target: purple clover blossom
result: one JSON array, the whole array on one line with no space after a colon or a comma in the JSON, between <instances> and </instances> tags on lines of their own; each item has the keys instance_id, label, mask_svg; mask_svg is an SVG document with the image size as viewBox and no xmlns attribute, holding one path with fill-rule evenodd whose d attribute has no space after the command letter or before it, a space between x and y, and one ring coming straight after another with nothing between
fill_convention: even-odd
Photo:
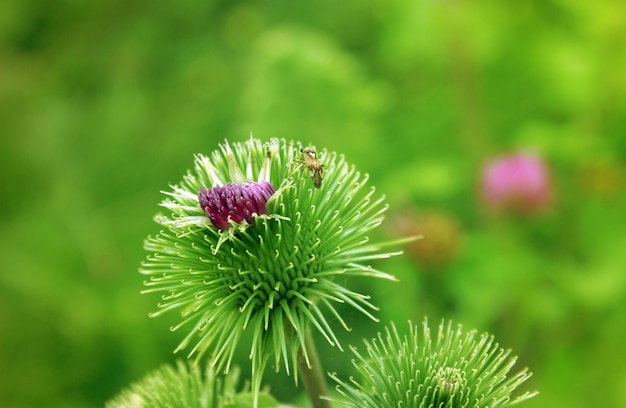
<instances>
[{"instance_id":1,"label":"purple clover blossom","mask_svg":"<svg viewBox=\"0 0 626 408\"><path fill-rule=\"evenodd\" d=\"M267 201L275 191L274 185L267 181L259 181L261 182L227 183L226 185L215 187L208 189L201 188L198 195L200 205L211 222L216 227L221 230L225 230L231 227L230 220L238 224L244 221L244 220L251 224L254 222L254 214L259 215L267 214L266 203Z\"/></svg>"},{"instance_id":2,"label":"purple clover blossom","mask_svg":"<svg viewBox=\"0 0 626 408\"><path fill-rule=\"evenodd\" d=\"M531 153L516 153L495 158L487 162L483 169L481 184L481 191L483 200L490 208L500 210L507 210L520 213L530 213L540 211L548 207L552 198L552 191L548 168L540 157Z\"/></svg>"}]
</instances>

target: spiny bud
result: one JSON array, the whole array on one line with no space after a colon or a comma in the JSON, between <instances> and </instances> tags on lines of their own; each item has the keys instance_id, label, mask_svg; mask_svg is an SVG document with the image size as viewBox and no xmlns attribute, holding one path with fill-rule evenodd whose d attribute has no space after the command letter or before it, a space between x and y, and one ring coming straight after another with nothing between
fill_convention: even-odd
<instances>
[{"instance_id":1,"label":"spiny bud","mask_svg":"<svg viewBox=\"0 0 626 408\"><path fill-rule=\"evenodd\" d=\"M480 335L475 331L463 332L461 325L454 328L451 322L442 321L436 334L432 334L426 319L423 324L423 335L419 334L418 327L409 322L409 335L401 334L393 324L376 338L365 342L367 355L359 353L356 347L352 349L355 355L353 364L359 373L347 381L341 380L335 373L330 376L338 383L339 405L351 408L393 408L400 407L441 408L506 407L533 397L537 392L526 392L516 396L512 395L532 374L525 368L515 373L511 371L516 362L516 357L512 357L509 350L501 349L493 337L487 333Z\"/></svg>"}]
</instances>

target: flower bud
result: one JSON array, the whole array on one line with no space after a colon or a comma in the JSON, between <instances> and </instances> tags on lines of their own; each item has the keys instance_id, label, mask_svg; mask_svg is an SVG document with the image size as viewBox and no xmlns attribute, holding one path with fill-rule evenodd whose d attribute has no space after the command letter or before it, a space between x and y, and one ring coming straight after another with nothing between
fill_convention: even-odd
<instances>
[{"instance_id":1,"label":"flower bud","mask_svg":"<svg viewBox=\"0 0 626 408\"><path fill-rule=\"evenodd\" d=\"M427 272L439 272L455 261L462 246L462 230L457 220L452 214L439 210L419 211L409 208L396 214L392 219L392 225L400 236L417 236L421 238L406 244L406 253Z\"/></svg>"}]
</instances>

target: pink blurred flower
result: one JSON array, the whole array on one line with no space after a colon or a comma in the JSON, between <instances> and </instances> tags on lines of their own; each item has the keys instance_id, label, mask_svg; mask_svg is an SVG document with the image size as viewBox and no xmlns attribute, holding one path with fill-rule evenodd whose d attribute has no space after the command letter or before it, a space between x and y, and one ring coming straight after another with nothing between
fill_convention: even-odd
<instances>
[{"instance_id":1,"label":"pink blurred flower","mask_svg":"<svg viewBox=\"0 0 626 408\"><path fill-rule=\"evenodd\" d=\"M483 200L490 209L501 210L521 214L535 213L546 209L550 206L552 199L552 188L548 169L544 161L536 154L519 152L514 154L497 157L488 161L483 168L481 183L481 192Z\"/></svg>"}]
</instances>

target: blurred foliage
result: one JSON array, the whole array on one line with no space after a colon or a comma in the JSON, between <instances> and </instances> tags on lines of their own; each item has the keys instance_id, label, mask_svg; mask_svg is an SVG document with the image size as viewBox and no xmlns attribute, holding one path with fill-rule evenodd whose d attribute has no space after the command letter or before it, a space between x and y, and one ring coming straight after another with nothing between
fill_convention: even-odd
<instances>
[{"instance_id":1,"label":"blurred foliage","mask_svg":"<svg viewBox=\"0 0 626 408\"><path fill-rule=\"evenodd\" d=\"M390 198L390 218L416 211L444 215L454 227L454 256L433 270L411 255L376 264L402 281L358 289L371 291L383 322L448 318L493 335L536 374L529 383L542 393L524 406L541 407L626 406L626 359L622 350L626 337L626 198L625 189L626 137L626 3L611 0L415 1L218 2L214 1L58 2L6 0L0 6L0 394L0 407L90 407L99 405L155 367L175 359L171 352L180 339L166 330L168 321L147 319L155 300L139 294L142 278L136 271L144 255L142 240L158 228L152 221L162 188L181 179L196 152L210 153L222 139L245 140L252 131L258 138L285 137L344 153L360 170L371 174L372 183ZM551 213L536 218L514 219L489 215L476 198L481 163L491 155L520 148L537 150L551 165L557 201ZM352 332L346 334L346 345L373 337L381 328L354 315ZM290 380L269 376L268 383L281 401L301 401ZM347 356L321 345L329 371L348 371ZM388 223L385 234L395 236L399 229Z\"/></svg>"}]
</instances>

